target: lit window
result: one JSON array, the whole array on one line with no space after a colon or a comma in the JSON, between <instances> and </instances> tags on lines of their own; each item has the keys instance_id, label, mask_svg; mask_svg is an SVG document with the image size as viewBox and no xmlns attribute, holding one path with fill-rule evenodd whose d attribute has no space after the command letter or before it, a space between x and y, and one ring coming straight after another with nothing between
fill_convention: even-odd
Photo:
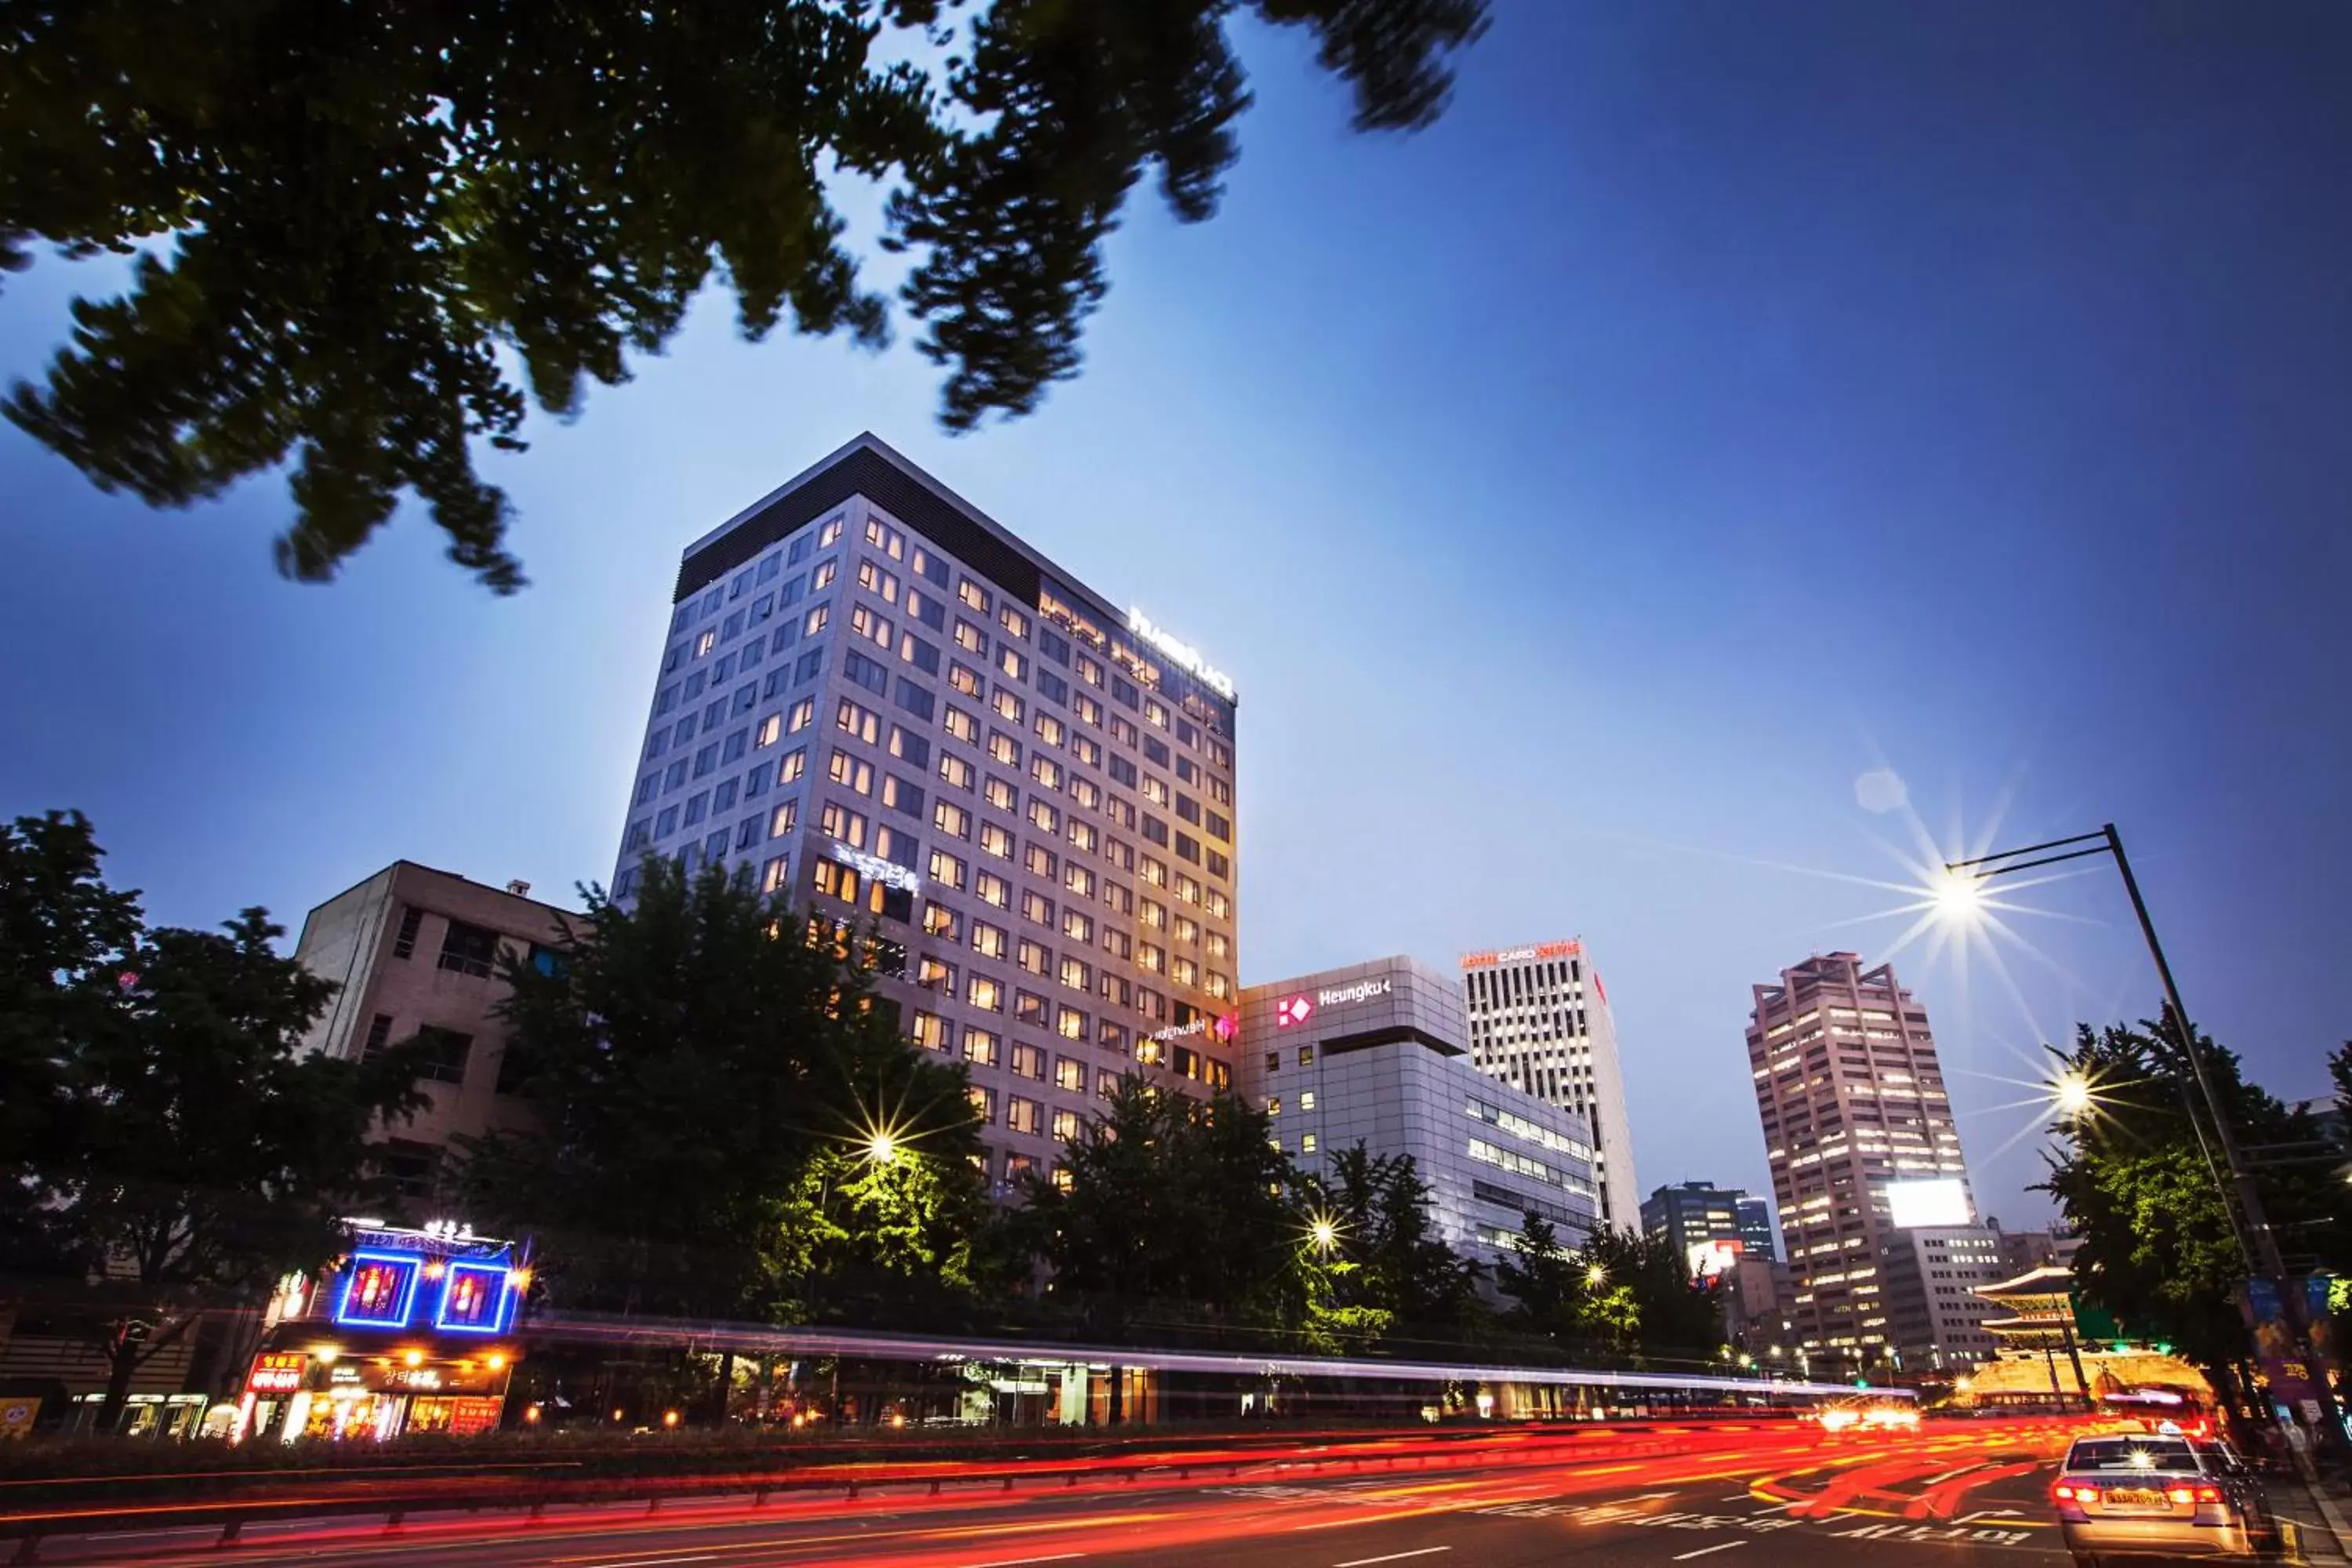
<instances>
[{"instance_id":1,"label":"lit window","mask_svg":"<svg viewBox=\"0 0 2352 1568\"><path fill-rule=\"evenodd\" d=\"M872 561L862 561L859 565L857 582L861 588L874 594L887 603L897 604L898 584L897 577Z\"/></svg>"}]
</instances>

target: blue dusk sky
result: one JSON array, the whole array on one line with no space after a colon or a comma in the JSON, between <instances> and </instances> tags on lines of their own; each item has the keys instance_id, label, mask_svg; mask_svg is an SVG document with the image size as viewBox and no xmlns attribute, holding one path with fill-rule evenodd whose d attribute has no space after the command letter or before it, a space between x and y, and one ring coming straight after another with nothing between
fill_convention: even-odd
<instances>
[{"instance_id":1,"label":"blue dusk sky","mask_svg":"<svg viewBox=\"0 0 2352 1568\"><path fill-rule=\"evenodd\" d=\"M951 439L934 424L935 372L902 342L877 357L832 341L741 342L715 295L665 356L488 468L511 492L530 589L499 600L438 558L439 535L408 512L326 588L280 582L268 552L289 505L276 479L184 515L105 496L11 427L0 427L9 571L0 581L0 810L81 807L157 920L205 925L257 901L297 928L305 910L400 856L554 896L611 873L680 548L812 461L869 427L1116 602L1139 604L1238 683L1243 973L1250 984L1397 951L1450 967L1464 949L1582 934L1615 1005L1642 1182L1766 1183L1742 1037L1751 985L1820 950L1888 956L1932 1014L1982 1207L2013 1224L2047 1216L2026 1094L2041 1040L2156 1010L2156 984L2116 879L2100 864L2026 892L1992 950L1906 938L1916 865L1937 852L2122 826L2193 1014L2283 1095L2320 1093L2325 1052L2350 1034L2352 554L2342 525L2352 426L2352 12L2339 4L1498 4L1444 121L1420 137L1360 137L1298 35L1244 34L1257 100L1219 219L1187 229L1140 199L1117 239L1083 374L1027 420ZM0 289L0 373L37 375L103 268L47 262Z\"/></svg>"}]
</instances>

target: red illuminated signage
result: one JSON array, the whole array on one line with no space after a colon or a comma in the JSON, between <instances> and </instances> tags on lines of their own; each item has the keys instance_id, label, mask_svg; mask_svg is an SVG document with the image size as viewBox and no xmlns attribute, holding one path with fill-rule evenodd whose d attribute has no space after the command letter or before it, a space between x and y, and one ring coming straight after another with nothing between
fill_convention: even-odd
<instances>
[{"instance_id":1,"label":"red illuminated signage","mask_svg":"<svg viewBox=\"0 0 2352 1568\"><path fill-rule=\"evenodd\" d=\"M333 1316L340 1326L404 1328L409 1323L415 1292L425 1264L417 1256L360 1251L354 1254Z\"/></svg>"},{"instance_id":2,"label":"red illuminated signage","mask_svg":"<svg viewBox=\"0 0 2352 1568\"><path fill-rule=\"evenodd\" d=\"M1461 967L1465 970L1496 966L1500 964L1578 957L1581 952L1580 942L1572 940L1542 943L1506 950L1493 950L1464 954L1460 961Z\"/></svg>"},{"instance_id":3,"label":"red illuminated signage","mask_svg":"<svg viewBox=\"0 0 2352 1568\"><path fill-rule=\"evenodd\" d=\"M1289 1026L1304 1023L1313 1012L1314 1005L1310 998L1303 994L1285 998L1277 1003L1276 1012L1277 1026Z\"/></svg>"},{"instance_id":4,"label":"red illuminated signage","mask_svg":"<svg viewBox=\"0 0 2352 1568\"><path fill-rule=\"evenodd\" d=\"M257 1355L248 1378L247 1387L250 1392L274 1394L299 1391L303 1384L307 1357L301 1352L273 1352Z\"/></svg>"}]
</instances>

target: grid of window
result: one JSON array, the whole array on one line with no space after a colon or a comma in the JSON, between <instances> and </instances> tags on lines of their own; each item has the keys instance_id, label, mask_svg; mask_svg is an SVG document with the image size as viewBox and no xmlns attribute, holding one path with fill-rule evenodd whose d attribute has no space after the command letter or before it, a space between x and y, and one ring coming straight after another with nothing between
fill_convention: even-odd
<instances>
[{"instance_id":1,"label":"grid of window","mask_svg":"<svg viewBox=\"0 0 2352 1568\"><path fill-rule=\"evenodd\" d=\"M975 578L877 509L856 500L781 541L736 574L747 585L715 601L709 589L677 605L656 691L647 755L661 761L631 783L647 814L629 825L629 858L649 849L699 863L737 854L762 889L838 900L903 924L909 998L899 1008L904 1028L925 1049L952 1049L961 1028L973 1068L1015 1074L1058 1096L1104 1092L1139 1062L1205 1081L1231 1071L1202 1052L1199 1023L1234 1003L1230 818L1231 784L1230 713L1151 653L1048 588L1033 607ZM984 1080L993 1128L1044 1136L1046 1123ZM807 747L779 753L787 737L825 724L817 800L806 799ZM1146 969L1137 967L1138 883L1161 891ZM921 877L913 895L877 879L864 857L889 859ZM751 836L731 852L727 830L748 807ZM1138 813L1139 799L1186 826ZM1136 835L1158 852L1138 863ZM714 709L722 732L703 736ZM1014 1145L991 1132L999 1157Z\"/></svg>"}]
</instances>

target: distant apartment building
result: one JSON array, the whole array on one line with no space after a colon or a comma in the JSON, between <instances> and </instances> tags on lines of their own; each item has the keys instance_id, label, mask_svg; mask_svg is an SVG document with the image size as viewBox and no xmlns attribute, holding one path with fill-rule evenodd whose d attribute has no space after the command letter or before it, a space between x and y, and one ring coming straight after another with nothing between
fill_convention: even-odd
<instances>
[{"instance_id":1,"label":"distant apartment building","mask_svg":"<svg viewBox=\"0 0 2352 1568\"><path fill-rule=\"evenodd\" d=\"M304 921L295 957L310 972L338 985L337 994L303 1041L303 1049L354 1061L412 1037L423 1037L430 1050L421 1086L428 1102L413 1119L384 1129L383 1166L406 1199L428 1201L449 1140L525 1124L529 1110L513 1096L506 1065L506 1033L494 1010L509 991L499 973L502 952L529 962L551 963L568 911L528 897L528 883L496 889L403 859L313 909Z\"/></svg>"},{"instance_id":2,"label":"distant apartment building","mask_svg":"<svg viewBox=\"0 0 2352 1568\"><path fill-rule=\"evenodd\" d=\"M1780 1255L1778 1230L1770 1198L1767 1195L1741 1194L1736 1203L1738 1229L1745 1255L1777 1260Z\"/></svg>"},{"instance_id":3,"label":"distant apartment building","mask_svg":"<svg viewBox=\"0 0 2352 1568\"><path fill-rule=\"evenodd\" d=\"M1479 1070L1531 1096L1576 1114L1591 1128L1595 1152L1593 1173L1602 1221L1612 1228L1633 1230L1640 1222L1638 1185L1615 1032L1606 993L1580 938L1472 952L1460 959L1472 1063Z\"/></svg>"},{"instance_id":4,"label":"distant apartment building","mask_svg":"<svg viewBox=\"0 0 2352 1568\"><path fill-rule=\"evenodd\" d=\"M1815 955L1780 973L1778 983L1753 986L1748 1051L1792 1281L1791 1318L1818 1371L1842 1359L1873 1361L1895 1342L1885 1275L1887 1249L1900 1228L1971 1226L1977 1217L1926 1010L1898 982L1890 964L1865 969L1853 952Z\"/></svg>"},{"instance_id":5,"label":"distant apartment building","mask_svg":"<svg viewBox=\"0 0 2352 1568\"><path fill-rule=\"evenodd\" d=\"M1916 1226L1890 1232L1882 1248L1880 1279L1887 1319L1887 1339L1906 1371L1959 1371L1994 1356L1998 1341L1984 1326L1986 1319L2000 1317L2000 1309L1975 1292L2012 1277L2002 1261L1999 1235L1989 1226Z\"/></svg>"},{"instance_id":6,"label":"distant apartment building","mask_svg":"<svg viewBox=\"0 0 2352 1568\"><path fill-rule=\"evenodd\" d=\"M1335 1153L1360 1142L1370 1155L1410 1155L1430 1190L1434 1228L1455 1251L1490 1264L1512 1245L1529 1212L1553 1222L1564 1245L1579 1246L1597 1221L1590 1131L1577 1114L1495 1081L1470 1064L1461 988L1454 979L1401 955L1254 986L1242 994L1240 1073L1242 1093L1270 1114L1280 1146L1309 1174L1325 1174Z\"/></svg>"},{"instance_id":7,"label":"distant apartment building","mask_svg":"<svg viewBox=\"0 0 2352 1568\"><path fill-rule=\"evenodd\" d=\"M1229 678L1139 608L1120 608L871 435L862 435L686 548L675 584L612 885L627 904L647 856L727 868L842 923L870 923L879 933L877 993L918 1046L967 1064L993 1182L1044 1169L1118 1081L1132 1075L1192 1093L1233 1084L1237 1005L1234 689ZM1193 574L1196 596L1216 593L1214 573Z\"/></svg>"},{"instance_id":8,"label":"distant apartment building","mask_svg":"<svg viewBox=\"0 0 2352 1568\"><path fill-rule=\"evenodd\" d=\"M1641 1205L1642 1229L1646 1236L1666 1239L1678 1258L1693 1258L1695 1272L1701 1268L1695 1255L1712 1245L1735 1243L1737 1250L1746 1250L1738 1206L1746 1194L1735 1190L1722 1189L1701 1180L1658 1187Z\"/></svg>"}]
</instances>

